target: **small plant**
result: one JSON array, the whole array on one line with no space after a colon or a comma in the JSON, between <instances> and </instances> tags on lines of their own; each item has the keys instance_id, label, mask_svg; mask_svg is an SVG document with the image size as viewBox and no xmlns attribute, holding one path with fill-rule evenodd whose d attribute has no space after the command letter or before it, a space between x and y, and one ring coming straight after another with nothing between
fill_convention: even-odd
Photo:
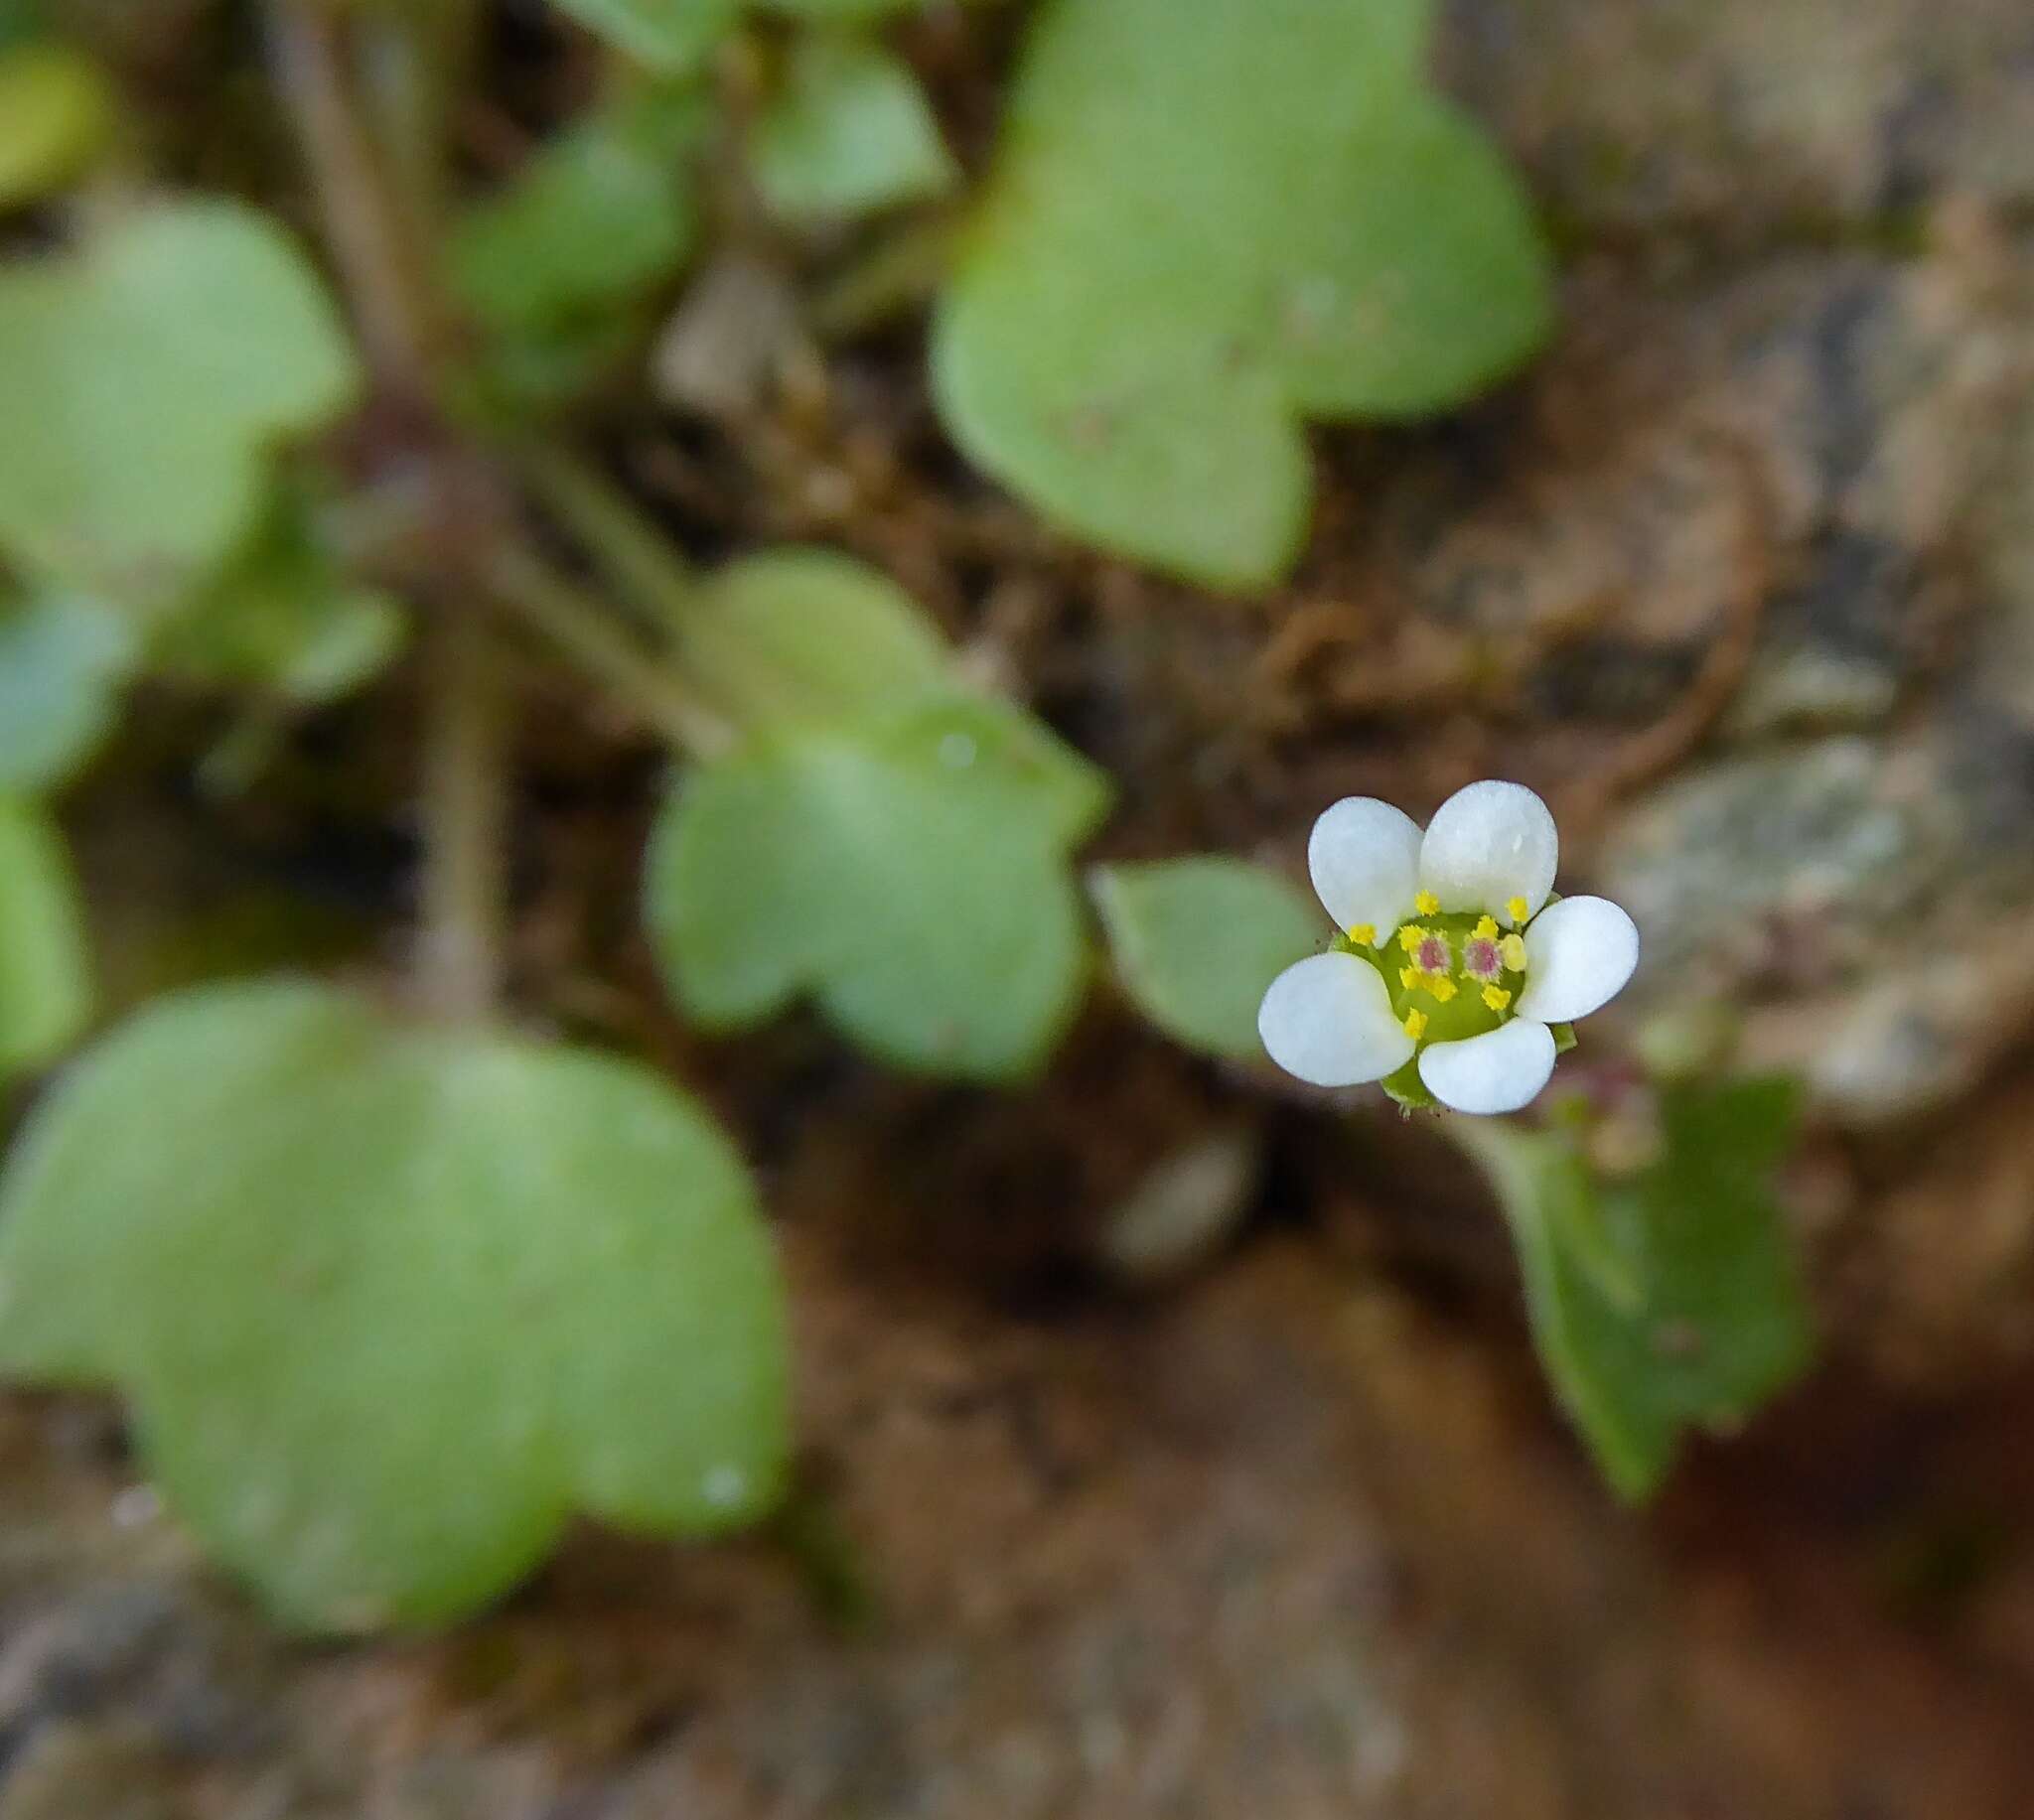
<instances>
[{"instance_id":1,"label":"small plant","mask_svg":"<svg viewBox=\"0 0 2034 1820\"><path fill-rule=\"evenodd\" d=\"M141 688L258 702L250 733L200 762L211 787L259 788L271 731L308 710L380 689L400 659L425 682L421 910L413 978L380 990L284 977L204 981L124 1010L35 1099L0 1181L0 1366L24 1380L117 1387L147 1470L209 1549L289 1621L319 1631L444 1621L502 1595L578 1511L663 1537L711 1536L771 1510L792 1457L790 1316L754 1184L704 1104L645 1063L534 1035L504 990L505 831L527 645L567 664L672 755L671 782L643 866L642 919L673 1002L703 1032L750 1030L801 1002L887 1064L991 1083L1043 1069L1095 974L1096 944L1074 866L1110 807L1110 780L1021 706L971 681L934 619L886 576L831 550L764 547L697 565L592 455L587 426L630 408L712 221L753 206L774 233L827 235L903 213L902 246L939 251L931 380L955 441L1065 531L1220 587L1266 583L1296 554L1307 511L1304 424L1444 409L1516 366L1549 323L1548 264L1515 182L1476 130L1428 89L1419 0L1051 0L1039 8L986 184L951 229L961 174L911 67L882 33L892 0L560 0L594 80L582 108L486 183L454 158L451 104L476 68L480 7L368 8L280 0L260 10L260 72L302 164L247 173L242 196L198 193L127 140L118 70L59 8L0 6L0 1078L24 1081L76 1047L95 1015L81 908L52 800L92 765ZM1311 1081L1382 1078L1403 1099L1498 1112L1543 1085L1559 1026L1615 992L1637 957L1628 919L1597 899L1547 903L1556 854L1529 792L1488 783L1446 805L1425 838L1382 804L1338 804L1317 830L1314 877L1344 935L1315 956L1315 916L1281 877L1220 857L1101 869L1092 892L1124 991L1164 1031L1231 1063L1275 1056ZM1512 1209L1548 1368L1621 1488L1653 1483L1681 1426L1749 1408L1800 1352L1762 1179L1787 1130L1783 1108L1726 1097L1666 1101L1669 1160L1634 1188L1600 1191L1567 1138L1486 1124L1475 1144ZM1700 1362L1657 1363L1659 1322L1701 1327Z\"/></svg>"}]
</instances>

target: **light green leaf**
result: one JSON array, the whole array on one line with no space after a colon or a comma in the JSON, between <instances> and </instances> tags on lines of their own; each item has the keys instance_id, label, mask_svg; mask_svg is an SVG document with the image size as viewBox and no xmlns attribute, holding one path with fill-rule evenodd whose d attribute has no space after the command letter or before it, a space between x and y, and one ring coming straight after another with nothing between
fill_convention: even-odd
<instances>
[{"instance_id":1,"label":"light green leaf","mask_svg":"<svg viewBox=\"0 0 2034 1820\"><path fill-rule=\"evenodd\" d=\"M233 203L195 202L157 207L119 219L78 254L15 262L0 271L0 422L16 427L0 440L0 550L26 572L123 602L159 606L214 571L251 526L262 496L264 458L278 440L328 423L353 400L360 375L330 302L293 241L269 219Z\"/></svg>"},{"instance_id":2,"label":"light green leaf","mask_svg":"<svg viewBox=\"0 0 2034 1820\"><path fill-rule=\"evenodd\" d=\"M134 666L138 644L131 623L116 610L76 595L49 593L0 609L0 792L32 792L61 784L90 754L112 725L120 688Z\"/></svg>"},{"instance_id":3,"label":"light green leaf","mask_svg":"<svg viewBox=\"0 0 2034 1820\"><path fill-rule=\"evenodd\" d=\"M1612 1486L1627 1499L1648 1496L1663 1478L1686 1428L1728 1429L1802 1371L1812 1348L1807 1316L1769 1177L1792 1141L1800 1095L1792 1082L1754 1078L1718 1087L1674 1086L1662 1094L1666 1144L1660 1160L1630 1184L1599 1184L1563 1133L1526 1133L1490 1120L1454 1119L1445 1127L1488 1171L1508 1214L1520 1255L1536 1348L1549 1377Z\"/></svg>"},{"instance_id":4,"label":"light green leaf","mask_svg":"<svg viewBox=\"0 0 2034 1820\"><path fill-rule=\"evenodd\" d=\"M958 177L932 110L910 68L885 48L865 40L815 32L795 40L787 54L776 88L754 124L749 149L755 178L764 199L779 215L794 221L827 220L922 201L947 192Z\"/></svg>"},{"instance_id":5,"label":"light green leaf","mask_svg":"<svg viewBox=\"0 0 2034 1820\"><path fill-rule=\"evenodd\" d=\"M707 1535L755 1516L779 1493L787 1453L786 1327L772 1251L740 1164L707 1117L639 1065L490 1034L396 1027L349 996L305 983L266 982L196 990L157 1003L101 1042L37 1111L0 1184L0 1362L33 1379L117 1382L131 1398L147 1468L208 1547L288 1620L318 1630L442 1621L498 1597L542 1555L574 1509L651 1534Z\"/></svg>"},{"instance_id":6,"label":"light green leaf","mask_svg":"<svg viewBox=\"0 0 2034 1820\"><path fill-rule=\"evenodd\" d=\"M90 1011L90 974L81 909L62 837L44 811L26 800L0 796L0 1082L13 1072L42 1065L60 1053L82 1030Z\"/></svg>"},{"instance_id":7,"label":"light green leaf","mask_svg":"<svg viewBox=\"0 0 2034 1820\"><path fill-rule=\"evenodd\" d=\"M692 72L741 15L744 0L557 0L560 8L654 70L672 76Z\"/></svg>"},{"instance_id":8,"label":"light green leaf","mask_svg":"<svg viewBox=\"0 0 2034 1820\"><path fill-rule=\"evenodd\" d=\"M505 190L470 210L454 231L449 252L453 281L462 299L491 330L528 334L558 330L584 315L629 300L673 275L691 254L696 232L691 161L707 126L706 102L695 90L652 87L601 106L575 122L537 152Z\"/></svg>"},{"instance_id":9,"label":"light green leaf","mask_svg":"<svg viewBox=\"0 0 2034 1820\"><path fill-rule=\"evenodd\" d=\"M60 45L33 44L0 53L0 211L19 207L64 187L80 174L110 138L114 120L114 95L99 67L91 60Z\"/></svg>"},{"instance_id":10,"label":"light green leaf","mask_svg":"<svg viewBox=\"0 0 2034 1820\"><path fill-rule=\"evenodd\" d=\"M988 190L937 313L933 356L936 396L948 429L970 457L1066 527L1105 547L1212 585L1249 587L1273 581L1295 557L1312 492L1305 419L1409 417L1455 406L1518 365L1549 325L1549 263L1514 178L1479 130L1429 90L1422 69L1428 6L1414 0L1051 0L1028 48Z\"/></svg>"},{"instance_id":11,"label":"light green leaf","mask_svg":"<svg viewBox=\"0 0 2034 1820\"><path fill-rule=\"evenodd\" d=\"M778 548L737 560L685 595L669 616L684 673L728 717L749 728L837 722L950 687L947 648L918 603L878 570L837 553L815 548Z\"/></svg>"},{"instance_id":12,"label":"light green leaf","mask_svg":"<svg viewBox=\"0 0 2034 1820\"><path fill-rule=\"evenodd\" d=\"M868 23L892 16L929 10L938 0L768 0L770 10L821 23Z\"/></svg>"},{"instance_id":13,"label":"light green leaf","mask_svg":"<svg viewBox=\"0 0 2034 1820\"><path fill-rule=\"evenodd\" d=\"M279 494L258 534L221 577L161 626L150 652L150 668L171 678L211 685L256 685L308 706L334 701L371 680L400 652L409 629L403 609L391 596L351 580L321 538L310 500L292 490Z\"/></svg>"},{"instance_id":14,"label":"light green leaf","mask_svg":"<svg viewBox=\"0 0 2034 1820\"><path fill-rule=\"evenodd\" d=\"M682 778L658 826L648 863L646 911L660 962L680 1006L703 1023L723 1028L754 1024L807 993L845 1034L899 1066L993 1080L1025 1074L1038 1065L1076 1008L1088 965L1079 906L1065 854L1090 832L1107 804L1104 780L1014 708L952 695L874 711L861 720L770 732Z\"/></svg>"},{"instance_id":15,"label":"light green leaf","mask_svg":"<svg viewBox=\"0 0 2034 1820\"><path fill-rule=\"evenodd\" d=\"M1232 857L1198 856L1168 861L1098 867L1090 876L1090 889L1107 932L1120 980L1134 1002L1160 1029L1188 1046L1240 1061L1262 1057L1256 1015L1266 987L1282 969L1322 946L1327 927L1322 911L1283 876Z\"/></svg>"},{"instance_id":16,"label":"light green leaf","mask_svg":"<svg viewBox=\"0 0 2034 1820\"><path fill-rule=\"evenodd\" d=\"M744 0L557 0L561 9L653 69L672 76L694 72L719 41L731 31L746 10ZM779 0L769 10L824 22L867 23L893 14L924 9L930 0Z\"/></svg>"}]
</instances>

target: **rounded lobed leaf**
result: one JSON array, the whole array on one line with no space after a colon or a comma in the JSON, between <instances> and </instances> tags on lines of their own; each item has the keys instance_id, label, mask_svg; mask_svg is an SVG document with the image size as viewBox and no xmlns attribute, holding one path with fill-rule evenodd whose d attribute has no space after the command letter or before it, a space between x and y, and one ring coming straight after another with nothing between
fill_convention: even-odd
<instances>
[{"instance_id":1,"label":"rounded lobed leaf","mask_svg":"<svg viewBox=\"0 0 2034 1820\"><path fill-rule=\"evenodd\" d=\"M438 1621L502 1593L539 1557L573 1509L661 1534L710 1534L767 1508L784 1474L788 1428L785 1315L771 1249L741 1166L706 1117L635 1064L492 1035L398 1028L359 1001L315 985L274 982L191 991L146 1010L93 1050L38 1112L0 1185L0 1363L37 1379L113 1379L132 1397L148 1469L210 1548L289 1620L320 1630Z\"/></svg>"},{"instance_id":2,"label":"rounded lobed leaf","mask_svg":"<svg viewBox=\"0 0 2034 1820\"><path fill-rule=\"evenodd\" d=\"M647 863L646 913L658 958L675 997L691 1017L725 1028L755 1022L806 993L854 1040L899 1066L983 1078L1007 1078L1035 1069L1073 1012L1086 974L1087 952L1066 851L1090 832L1107 803L1101 776L1016 710L986 699L950 695L878 708L857 719L776 729L684 777L664 811Z\"/></svg>"},{"instance_id":3,"label":"rounded lobed leaf","mask_svg":"<svg viewBox=\"0 0 2034 1820\"><path fill-rule=\"evenodd\" d=\"M935 393L947 428L970 457L1077 535L1215 587L1261 587L1290 564L1304 532L1311 489L1302 425L1308 417L1395 417L1453 407L1519 363L1545 334L1550 315L1549 262L1514 178L1478 132L1429 91L1421 67L1429 8L1411 0L1053 0L1030 41L987 192L935 317Z\"/></svg>"},{"instance_id":4,"label":"rounded lobed leaf","mask_svg":"<svg viewBox=\"0 0 2034 1820\"><path fill-rule=\"evenodd\" d=\"M137 605L159 606L217 568L248 529L262 501L264 456L278 439L322 426L349 405L359 385L359 369L330 301L293 240L269 218L236 204L211 201L159 206L118 219L76 255L15 262L0 270L0 423L36 425L36 434L0 436L0 548L23 572Z\"/></svg>"},{"instance_id":5,"label":"rounded lobed leaf","mask_svg":"<svg viewBox=\"0 0 2034 1820\"><path fill-rule=\"evenodd\" d=\"M1133 1001L1158 1027L1188 1046L1235 1060L1253 1060L1261 1054L1257 1014L1266 989L1277 975L1320 945L1320 918L1305 897L1278 873L1225 856L1199 856L1168 861L1098 867L1090 876L1090 889L1107 934L1119 978Z\"/></svg>"},{"instance_id":6,"label":"rounded lobed leaf","mask_svg":"<svg viewBox=\"0 0 2034 1820\"><path fill-rule=\"evenodd\" d=\"M876 568L825 549L789 547L764 551L729 563L686 597L671 626L687 674L730 718L747 727L812 725L849 719L950 687L947 647L919 604Z\"/></svg>"}]
</instances>

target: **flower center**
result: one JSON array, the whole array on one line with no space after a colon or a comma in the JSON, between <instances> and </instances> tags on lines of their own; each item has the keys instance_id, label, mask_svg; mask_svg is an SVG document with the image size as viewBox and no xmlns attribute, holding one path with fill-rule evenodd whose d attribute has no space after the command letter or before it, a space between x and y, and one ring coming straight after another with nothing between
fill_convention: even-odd
<instances>
[{"instance_id":1,"label":"flower center","mask_svg":"<svg viewBox=\"0 0 2034 1820\"><path fill-rule=\"evenodd\" d=\"M1397 928L1395 941L1380 953L1363 942L1353 949L1380 967L1394 1013L1407 1033L1422 1044L1458 1041L1495 1030L1515 1016L1514 1005L1524 981L1526 959L1522 935L1504 932L1491 914L1427 912Z\"/></svg>"}]
</instances>

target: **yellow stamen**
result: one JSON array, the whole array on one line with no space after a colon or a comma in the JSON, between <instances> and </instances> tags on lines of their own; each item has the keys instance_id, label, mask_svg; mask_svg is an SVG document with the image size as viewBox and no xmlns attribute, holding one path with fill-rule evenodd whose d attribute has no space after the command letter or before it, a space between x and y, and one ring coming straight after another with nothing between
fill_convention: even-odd
<instances>
[{"instance_id":1,"label":"yellow stamen","mask_svg":"<svg viewBox=\"0 0 2034 1820\"><path fill-rule=\"evenodd\" d=\"M1488 914L1483 914L1475 925L1473 933L1477 939L1494 940L1498 934L1498 925L1494 918Z\"/></svg>"},{"instance_id":2,"label":"yellow stamen","mask_svg":"<svg viewBox=\"0 0 2034 1820\"><path fill-rule=\"evenodd\" d=\"M1415 897L1415 909L1422 915L1431 916L1439 913L1441 907L1438 898L1429 891L1421 891Z\"/></svg>"},{"instance_id":3,"label":"yellow stamen","mask_svg":"<svg viewBox=\"0 0 2034 1820\"><path fill-rule=\"evenodd\" d=\"M1527 918L1529 906L1524 896L1515 896L1508 901L1507 909L1509 917L1516 924L1523 924Z\"/></svg>"},{"instance_id":4,"label":"yellow stamen","mask_svg":"<svg viewBox=\"0 0 2034 1820\"><path fill-rule=\"evenodd\" d=\"M1511 992L1495 985L1489 985L1484 988L1481 996L1484 1003L1491 1011L1501 1013L1510 1005L1513 996Z\"/></svg>"},{"instance_id":5,"label":"yellow stamen","mask_svg":"<svg viewBox=\"0 0 2034 1820\"><path fill-rule=\"evenodd\" d=\"M1426 1013L1415 1010L1405 1016L1402 1027L1407 1035L1416 1042L1421 1038L1427 1026L1428 1020Z\"/></svg>"},{"instance_id":6,"label":"yellow stamen","mask_svg":"<svg viewBox=\"0 0 2034 1820\"><path fill-rule=\"evenodd\" d=\"M1409 955L1415 953L1427 934L1419 924L1407 922L1397 930L1397 938L1402 951Z\"/></svg>"},{"instance_id":7,"label":"yellow stamen","mask_svg":"<svg viewBox=\"0 0 2034 1820\"><path fill-rule=\"evenodd\" d=\"M1454 980L1446 976L1440 976L1431 980L1426 988L1439 1003L1446 1003L1456 995L1458 989Z\"/></svg>"},{"instance_id":8,"label":"yellow stamen","mask_svg":"<svg viewBox=\"0 0 2034 1820\"><path fill-rule=\"evenodd\" d=\"M1526 948L1522 936L1516 933L1510 933L1505 936L1499 946L1505 968L1517 972L1523 972L1526 965Z\"/></svg>"},{"instance_id":9,"label":"yellow stamen","mask_svg":"<svg viewBox=\"0 0 2034 1820\"><path fill-rule=\"evenodd\" d=\"M1423 977L1417 966L1405 966L1398 971L1402 989L1409 991L1415 988Z\"/></svg>"},{"instance_id":10,"label":"yellow stamen","mask_svg":"<svg viewBox=\"0 0 2034 1820\"><path fill-rule=\"evenodd\" d=\"M1375 944L1376 929L1374 924L1366 922L1351 925L1347 932L1352 943L1359 946L1371 946Z\"/></svg>"}]
</instances>

